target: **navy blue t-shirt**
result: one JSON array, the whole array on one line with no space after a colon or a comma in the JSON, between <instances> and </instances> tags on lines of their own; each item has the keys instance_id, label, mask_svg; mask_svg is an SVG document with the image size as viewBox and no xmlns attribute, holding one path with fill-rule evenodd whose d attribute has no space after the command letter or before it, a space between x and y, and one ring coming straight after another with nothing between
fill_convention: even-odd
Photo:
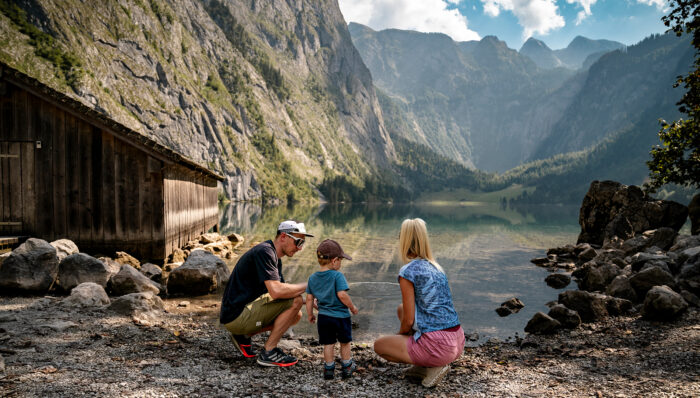
<instances>
[{"instance_id":1,"label":"navy blue t-shirt","mask_svg":"<svg viewBox=\"0 0 700 398\"><path fill-rule=\"evenodd\" d=\"M269 240L257 245L244 254L239 260L234 268L223 295L220 316L220 323L225 324L236 319L241 313L246 305L268 292L264 281L271 280L285 282L282 273L282 262L277 256L273 242Z\"/></svg>"}]
</instances>

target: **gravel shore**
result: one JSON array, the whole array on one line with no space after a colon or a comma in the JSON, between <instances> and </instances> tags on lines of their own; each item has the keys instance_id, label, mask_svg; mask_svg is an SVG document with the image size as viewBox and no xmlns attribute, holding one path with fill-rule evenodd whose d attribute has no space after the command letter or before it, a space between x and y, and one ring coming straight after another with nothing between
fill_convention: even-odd
<instances>
[{"instance_id":1,"label":"gravel shore","mask_svg":"<svg viewBox=\"0 0 700 398\"><path fill-rule=\"evenodd\" d=\"M159 316L134 318L115 315L105 309L77 309L62 305L61 297L25 298L0 298L0 397L148 397L341 396L404 397L408 396L489 397L700 397L700 312L694 307L672 323L649 322L638 317L619 317L546 336L529 336L509 342L491 341L479 347L467 348L443 382L432 390L422 387L419 381L407 379L402 375L407 366L388 363L374 355L370 342L354 342L353 355L361 368L352 379L324 381L321 375L322 348L312 339L285 338L282 345L301 359L297 365L285 369L261 367L240 355L217 323L218 305L210 300L167 300L165 313ZM261 335L253 340L258 348L263 340Z\"/></svg>"}]
</instances>

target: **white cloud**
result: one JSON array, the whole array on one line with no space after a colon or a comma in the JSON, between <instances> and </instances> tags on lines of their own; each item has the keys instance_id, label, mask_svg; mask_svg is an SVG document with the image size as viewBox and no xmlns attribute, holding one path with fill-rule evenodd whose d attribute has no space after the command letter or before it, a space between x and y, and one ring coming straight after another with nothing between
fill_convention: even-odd
<instances>
[{"instance_id":1,"label":"white cloud","mask_svg":"<svg viewBox=\"0 0 700 398\"><path fill-rule=\"evenodd\" d=\"M643 4L651 6L654 5L659 9L663 9L666 5L666 0L637 0L637 2Z\"/></svg>"},{"instance_id":2,"label":"white cloud","mask_svg":"<svg viewBox=\"0 0 700 398\"><path fill-rule=\"evenodd\" d=\"M510 11L515 15L519 23L523 28L523 38L527 38L536 33L543 35L565 26L564 18L558 12L558 8L555 0L482 0L485 14L495 17L499 15L501 10Z\"/></svg>"},{"instance_id":3,"label":"white cloud","mask_svg":"<svg viewBox=\"0 0 700 398\"><path fill-rule=\"evenodd\" d=\"M586 18L591 15L591 6L595 4L598 0L565 0L570 4L577 4L584 9L578 13L576 19L575 24L578 25ZM646 0L649 1L657 1L655 0Z\"/></svg>"},{"instance_id":4,"label":"white cloud","mask_svg":"<svg viewBox=\"0 0 700 398\"><path fill-rule=\"evenodd\" d=\"M347 22L354 22L366 25L374 29L379 30L391 28L413 30L424 32L439 32L447 34L457 41L479 40L480 36L476 32L469 29L466 17L460 14L457 9L447 10L449 4L456 5L460 0L339 0L339 6Z\"/></svg>"}]
</instances>

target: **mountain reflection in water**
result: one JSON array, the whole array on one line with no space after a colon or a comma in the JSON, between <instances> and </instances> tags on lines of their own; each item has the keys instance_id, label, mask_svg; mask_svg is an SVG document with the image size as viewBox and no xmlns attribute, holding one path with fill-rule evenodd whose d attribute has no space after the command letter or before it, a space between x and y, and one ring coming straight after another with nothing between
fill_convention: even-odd
<instances>
[{"instance_id":1,"label":"mountain reflection in water","mask_svg":"<svg viewBox=\"0 0 700 398\"><path fill-rule=\"evenodd\" d=\"M491 337L508 338L517 333L524 336L523 328L536 311L547 311L546 303L556 299L559 291L549 287L543 282L548 272L531 264L529 259L544 255L547 248L575 242L579 229L577 221L578 208L571 206L546 206L515 209L504 207L499 203L471 203L444 205L328 205L324 207L303 206L263 208L253 204L231 204L221 209L220 227L223 233L235 232L246 236L246 247L273 237L279 222L285 219L295 219L305 223L308 231L316 236L308 239L307 246L292 258L283 258L285 279L289 282L304 282L318 267L314 249L324 238L336 239L354 260L343 260L342 269L350 285L350 295L361 312L353 317L355 341L368 341L381 334L398 332L399 324L396 315L396 307L401 302L397 276L402 265L396 250L400 225L404 219L419 217L426 221L434 254L448 276L455 305L467 334L477 333L482 341ZM519 297L526 306L518 313L502 318L494 311L500 303L512 297ZM294 330L296 334L316 336L315 326L308 323L306 313Z\"/></svg>"}]
</instances>

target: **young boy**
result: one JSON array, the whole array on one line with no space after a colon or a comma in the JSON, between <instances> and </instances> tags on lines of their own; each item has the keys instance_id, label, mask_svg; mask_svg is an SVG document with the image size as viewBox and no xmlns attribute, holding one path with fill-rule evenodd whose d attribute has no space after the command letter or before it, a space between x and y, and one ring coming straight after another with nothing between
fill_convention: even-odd
<instances>
[{"instance_id":1,"label":"young boy","mask_svg":"<svg viewBox=\"0 0 700 398\"><path fill-rule=\"evenodd\" d=\"M336 241L328 239L320 243L317 249L317 256L321 271L316 272L309 278L306 291L306 305L309 322L313 323L317 320L317 324L320 344L324 344L324 379L333 379L335 370L334 351L336 341L340 342L340 348L342 364L341 374L344 379L350 377L357 368L351 357L350 344L352 337L350 312L357 315L358 311L347 292L349 287L343 274L338 271L341 265L342 257L351 261L351 257L344 253L341 247ZM314 298L318 299L318 321L315 316L313 308Z\"/></svg>"}]
</instances>

